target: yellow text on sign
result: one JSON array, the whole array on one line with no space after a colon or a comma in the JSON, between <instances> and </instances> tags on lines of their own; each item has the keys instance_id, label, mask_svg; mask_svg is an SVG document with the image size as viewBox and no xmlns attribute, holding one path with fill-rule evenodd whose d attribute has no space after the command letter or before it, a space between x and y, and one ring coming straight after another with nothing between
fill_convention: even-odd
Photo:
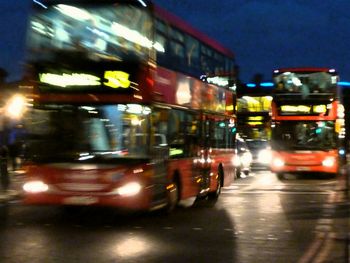
<instances>
[{"instance_id":1,"label":"yellow text on sign","mask_svg":"<svg viewBox=\"0 0 350 263\"><path fill-rule=\"evenodd\" d=\"M121 71L105 71L104 78L109 81L108 82L104 82L104 86L105 85L112 88L129 88L130 86L129 74L125 72Z\"/></svg>"},{"instance_id":2,"label":"yellow text on sign","mask_svg":"<svg viewBox=\"0 0 350 263\"><path fill-rule=\"evenodd\" d=\"M90 74L78 73L73 73L69 74L65 73L61 74L45 73L41 73L40 75L39 73L39 78L40 82L62 87L71 86L96 86L100 85L100 78L96 76Z\"/></svg>"}]
</instances>

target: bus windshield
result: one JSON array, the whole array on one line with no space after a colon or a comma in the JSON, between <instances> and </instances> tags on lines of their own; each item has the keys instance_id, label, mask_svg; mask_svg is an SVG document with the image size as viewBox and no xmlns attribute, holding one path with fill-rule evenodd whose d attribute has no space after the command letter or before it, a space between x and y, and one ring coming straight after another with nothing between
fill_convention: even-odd
<instances>
[{"instance_id":1,"label":"bus windshield","mask_svg":"<svg viewBox=\"0 0 350 263\"><path fill-rule=\"evenodd\" d=\"M86 55L95 59L101 58L105 59L122 60L126 57L148 58L149 49L153 47L151 26L152 20L146 8L142 8L138 6L125 3L116 3L113 5L103 5L83 4L65 5L61 4L48 6L44 8L38 5L30 18L28 40L27 42L29 50L28 55L30 61L55 59L53 55L62 52L73 52L85 53Z\"/></svg>"},{"instance_id":2,"label":"bus windshield","mask_svg":"<svg viewBox=\"0 0 350 263\"><path fill-rule=\"evenodd\" d=\"M337 135L335 129L335 122L333 121L280 121L272 130L272 141L271 145L273 149L278 150L326 150L335 149L337 145L336 144Z\"/></svg>"},{"instance_id":3,"label":"bus windshield","mask_svg":"<svg viewBox=\"0 0 350 263\"><path fill-rule=\"evenodd\" d=\"M151 140L149 130L151 108L137 104L97 105L99 106L83 105L79 106L71 105L58 105L48 104L29 110L24 120L24 125L26 133L26 146L28 155L36 161L79 161L90 160L94 162L102 161L112 161L118 159L133 158L131 159L147 158L149 154Z\"/></svg>"}]
</instances>

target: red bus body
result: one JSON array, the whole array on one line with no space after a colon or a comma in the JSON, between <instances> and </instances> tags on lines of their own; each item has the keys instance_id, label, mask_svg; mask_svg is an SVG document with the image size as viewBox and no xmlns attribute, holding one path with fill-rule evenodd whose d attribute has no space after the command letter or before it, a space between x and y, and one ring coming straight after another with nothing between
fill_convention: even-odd
<instances>
[{"instance_id":1,"label":"red bus body","mask_svg":"<svg viewBox=\"0 0 350 263\"><path fill-rule=\"evenodd\" d=\"M276 87L272 103L272 144L273 156L271 166L271 171L276 173L281 176L285 173L304 173L308 172L317 173L338 174L341 161L341 157L338 152L342 145L341 140L343 136L343 110L337 90L337 85L338 77L333 69L323 68L287 68L274 71L274 80ZM327 80L331 84L321 91L314 87L324 84ZM308 90L303 94L300 86L305 83L308 83ZM293 90L291 86L296 84L301 90ZM286 87L280 88L287 83L290 83L290 87ZM326 76L330 79L322 79L321 76Z\"/></svg>"},{"instance_id":2,"label":"red bus body","mask_svg":"<svg viewBox=\"0 0 350 263\"><path fill-rule=\"evenodd\" d=\"M201 80L199 76L180 71L156 60L150 49L145 60L125 66L123 62L129 60L92 60L88 57L59 55L56 60L45 59L45 63L35 57L28 61L32 67L23 86L30 105L27 120L31 126L27 133L35 133L40 125L35 126L36 116L45 113L46 121L66 129L55 122L68 120L70 125L76 126L70 129L79 140L90 142L90 147L100 150L96 152L85 150L80 152L75 148L66 155L63 146L48 140L48 149L53 149L48 156L40 156L47 150L35 141L36 137L31 135L34 152L24 164L25 180L23 199L24 204L74 205L93 205L110 206L134 210L151 210L172 205L205 196L217 198L220 193L221 187L230 185L234 177L235 169L233 165L235 130L235 117L234 113L235 95L228 85L221 86ZM149 23L148 16L153 20L160 19L183 34L190 36L228 60L233 60L233 54L216 42L193 29L184 22L161 9L150 4L149 8L137 9ZM125 141L129 148L123 149L106 145L119 145L118 139ZM79 84L76 79L81 77L96 84ZM129 11L141 4L131 0L132 5L124 7ZM116 76L122 72L120 79L106 78L110 73ZM69 146L67 133L62 139L62 144ZM106 41L102 32L97 34L100 38L98 43ZM89 136L78 136L79 129ZM40 136L47 132L51 136L50 131L39 130ZM142 157L135 157L132 153L140 154L142 148ZM112 90L105 86L118 84ZM65 12L65 8L59 5L60 12ZM84 121L73 119L79 115ZM178 129L181 133L171 134ZM46 16L40 15L41 22ZM35 15L32 24L37 20ZM65 80L69 84L61 84ZM116 44L109 41L108 45Z\"/></svg>"}]
</instances>

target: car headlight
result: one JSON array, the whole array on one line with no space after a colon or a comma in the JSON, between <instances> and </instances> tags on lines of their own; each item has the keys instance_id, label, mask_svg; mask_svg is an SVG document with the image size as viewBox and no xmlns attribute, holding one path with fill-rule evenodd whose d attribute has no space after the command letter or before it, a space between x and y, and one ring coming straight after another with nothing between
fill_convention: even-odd
<instances>
[{"instance_id":1,"label":"car headlight","mask_svg":"<svg viewBox=\"0 0 350 263\"><path fill-rule=\"evenodd\" d=\"M46 192L49 188L49 186L45 183L41 181L31 181L24 183L23 188L23 189L25 192L34 193Z\"/></svg>"},{"instance_id":2,"label":"car headlight","mask_svg":"<svg viewBox=\"0 0 350 263\"><path fill-rule=\"evenodd\" d=\"M140 192L142 187L141 186L139 183L135 182L130 182L132 183L128 183L116 189L116 193L122 196L131 196L136 195Z\"/></svg>"},{"instance_id":3,"label":"car headlight","mask_svg":"<svg viewBox=\"0 0 350 263\"><path fill-rule=\"evenodd\" d=\"M241 165L241 161L239 156L237 155L236 155L232 158L232 162L235 167L239 167Z\"/></svg>"},{"instance_id":4,"label":"car headlight","mask_svg":"<svg viewBox=\"0 0 350 263\"><path fill-rule=\"evenodd\" d=\"M334 157L329 157L325 158L322 162L322 165L326 167L331 167L335 165L336 161Z\"/></svg>"},{"instance_id":5,"label":"car headlight","mask_svg":"<svg viewBox=\"0 0 350 263\"><path fill-rule=\"evenodd\" d=\"M279 168L284 166L285 164L284 160L280 158L276 158L272 161L274 162L272 163L274 167Z\"/></svg>"},{"instance_id":6,"label":"car headlight","mask_svg":"<svg viewBox=\"0 0 350 263\"><path fill-rule=\"evenodd\" d=\"M262 150L258 153L258 162L264 164L269 164L271 162L272 156L271 151L266 149Z\"/></svg>"},{"instance_id":7,"label":"car headlight","mask_svg":"<svg viewBox=\"0 0 350 263\"><path fill-rule=\"evenodd\" d=\"M244 164L249 165L252 161L252 156L250 152L245 152L241 157L241 162Z\"/></svg>"}]
</instances>

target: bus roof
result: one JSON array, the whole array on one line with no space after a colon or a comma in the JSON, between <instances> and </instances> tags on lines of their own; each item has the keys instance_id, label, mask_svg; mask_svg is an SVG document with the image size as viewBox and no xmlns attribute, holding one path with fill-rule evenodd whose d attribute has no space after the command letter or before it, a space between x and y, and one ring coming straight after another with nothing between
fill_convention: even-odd
<instances>
[{"instance_id":1,"label":"bus roof","mask_svg":"<svg viewBox=\"0 0 350 263\"><path fill-rule=\"evenodd\" d=\"M41 4L80 4L84 3L91 4L112 3L124 2L125 3L132 3L139 4L145 6L146 6L151 2L148 0L39 0L35 1L32 1L37 4L43 3Z\"/></svg>"},{"instance_id":2,"label":"bus roof","mask_svg":"<svg viewBox=\"0 0 350 263\"><path fill-rule=\"evenodd\" d=\"M196 38L221 53L225 55L234 59L234 53L229 49L225 47L217 41L196 29L179 17L154 3L150 0L42 0L33 3L42 4L94 4L109 3L111 4L119 2L138 4L145 7L153 4L156 16L163 19L168 22L172 25Z\"/></svg>"},{"instance_id":3,"label":"bus roof","mask_svg":"<svg viewBox=\"0 0 350 263\"><path fill-rule=\"evenodd\" d=\"M293 67L289 68L281 68L273 70L274 74L278 74L286 72L292 72L307 73L322 72L326 72L334 74L336 74L336 70L332 68L318 67Z\"/></svg>"},{"instance_id":4,"label":"bus roof","mask_svg":"<svg viewBox=\"0 0 350 263\"><path fill-rule=\"evenodd\" d=\"M209 46L229 57L234 58L234 53L229 49L225 47L221 44L220 43L201 32L196 29L179 17L170 12L155 4L154 5L155 13L159 18L163 19L168 22L172 25L185 32L196 38Z\"/></svg>"}]
</instances>

